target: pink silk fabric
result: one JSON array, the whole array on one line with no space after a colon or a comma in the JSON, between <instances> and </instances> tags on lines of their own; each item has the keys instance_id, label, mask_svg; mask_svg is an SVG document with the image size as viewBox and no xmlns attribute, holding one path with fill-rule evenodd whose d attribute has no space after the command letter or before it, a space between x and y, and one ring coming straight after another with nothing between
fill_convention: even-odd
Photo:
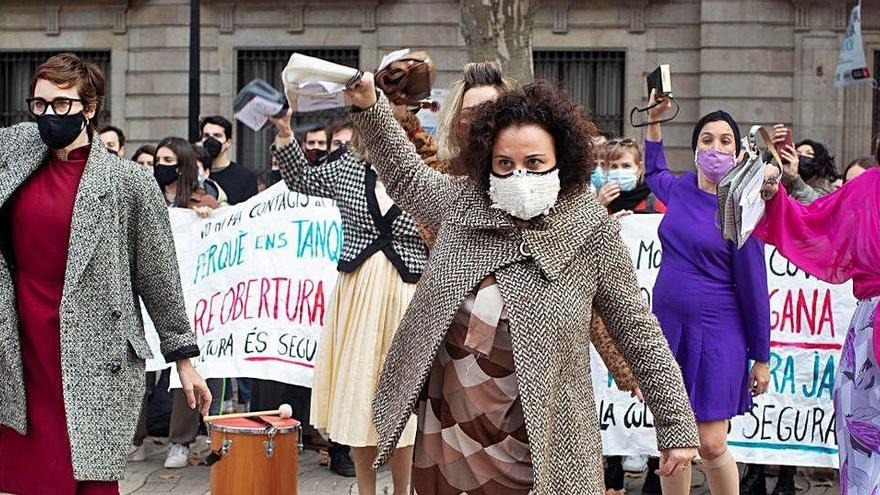
<instances>
[{"instance_id":1,"label":"pink silk fabric","mask_svg":"<svg viewBox=\"0 0 880 495\"><path fill-rule=\"evenodd\" d=\"M775 197L766 202L766 212L753 234L765 243L774 245L780 253L800 268L814 276L829 283L838 284L852 279L854 296L860 299L868 299L880 295L880 169L873 167L835 192L819 199L807 207L790 198L782 185ZM873 348L875 356L880 363L880 303L874 312L874 331Z\"/></svg>"}]
</instances>

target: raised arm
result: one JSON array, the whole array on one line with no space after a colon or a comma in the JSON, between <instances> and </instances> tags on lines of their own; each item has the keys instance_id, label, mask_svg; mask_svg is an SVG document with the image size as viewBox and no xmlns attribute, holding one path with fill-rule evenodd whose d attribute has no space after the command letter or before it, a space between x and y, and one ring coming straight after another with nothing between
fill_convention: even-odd
<instances>
[{"instance_id":1,"label":"raised arm","mask_svg":"<svg viewBox=\"0 0 880 495\"><path fill-rule=\"evenodd\" d=\"M646 180L650 189L661 202L668 205L672 190L680 179L674 175L669 171L662 142L657 142L646 140L644 145L645 147L645 170Z\"/></svg>"},{"instance_id":2,"label":"raised arm","mask_svg":"<svg viewBox=\"0 0 880 495\"><path fill-rule=\"evenodd\" d=\"M360 82L347 92L355 106L361 110L352 113L352 119L358 127L368 151L371 163L376 169L390 196L400 208L411 214L417 221L430 225L439 225L466 186L465 178L450 176L434 170L424 162L393 115L392 109L384 94L377 94L370 72L365 74Z\"/></svg>"},{"instance_id":3,"label":"raised arm","mask_svg":"<svg viewBox=\"0 0 880 495\"><path fill-rule=\"evenodd\" d=\"M660 329L659 324L641 296L634 268L627 248L620 235L618 220L608 217L592 233L593 239L588 250L594 257L594 264L597 275L597 290L593 304L601 314L610 335L632 370L648 405L655 418L658 447L661 451L674 448L694 448L699 446L699 438L694 414L691 408L680 370Z\"/></svg>"},{"instance_id":4,"label":"raised arm","mask_svg":"<svg viewBox=\"0 0 880 495\"><path fill-rule=\"evenodd\" d=\"M448 163L440 159L438 155L438 148L432 137L422 126L418 117L403 106L394 106L393 111L396 119L400 124L410 141L415 146L416 151L425 163L433 169L446 174L450 173L450 168ZM421 222L416 222L416 226L422 239L430 249L434 246L439 225L435 224L431 225Z\"/></svg>"},{"instance_id":5,"label":"raised arm","mask_svg":"<svg viewBox=\"0 0 880 495\"><path fill-rule=\"evenodd\" d=\"M671 191L679 179L669 171L662 142L662 131L660 123L654 123L647 126L645 142L645 166L646 178L649 188L660 201L668 205ZM671 106L671 100L668 98L657 104L654 90L652 90L648 103L649 104L648 117L651 122L658 122Z\"/></svg>"}]
</instances>

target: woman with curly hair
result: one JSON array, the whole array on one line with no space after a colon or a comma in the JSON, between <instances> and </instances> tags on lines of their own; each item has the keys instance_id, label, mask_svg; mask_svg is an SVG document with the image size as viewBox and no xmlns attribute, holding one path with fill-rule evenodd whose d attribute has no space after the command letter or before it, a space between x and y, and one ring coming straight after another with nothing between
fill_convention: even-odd
<instances>
[{"instance_id":1,"label":"woman with curly hair","mask_svg":"<svg viewBox=\"0 0 880 495\"><path fill-rule=\"evenodd\" d=\"M786 149L780 150L783 168L782 182L785 186L789 196L801 203L807 205L839 188L833 184L840 178L837 171L834 158L823 144L810 139L805 139L798 143L796 148L790 145ZM774 144L784 142L786 133L792 131L781 124L774 125L773 136ZM793 482L788 483L793 486ZM789 491L793 493L793 488Z\"/></svg>"},{"instance_id":2,"label":"woman with curly hair","mask_svg":"<svg viewBox=\"0 0 880 495\"><path fill-rule=\"evenodd\" d=\"M394 119L387 99L377 93L369 72L347 93L357 110L352 118L360 129L374 165L395 202L421 222L439 227L435 248L388 353L373 404L374 420L380 436L375 468L386 464L413 409L418 415L413 476L415 492L421 495L448 493L521 494L604 494L600 439L591 382L588 325L594 305L604 316L611 336L631 366L656 419L658 444L665 458L660 475L684 470L696 453L697 431L678 369L653 316L642 299L628 251L619 234L619 225L585 188L592 169L592 136L597 132L581 108L547 83L528 84L477 107L458 161L470 173L456 178L433 170L421 160Z\"/></svg>"},{"instance_id":3,"label":"woman with curly hair","mask_svg":"<svg viewBox=\"0 0 880 495\"><path fill-rule=\"evenodd\" d=\"M467 171L455 166L457 157L461 150L461 142L466 137L469 124L474 108L483 102L495 99L500 95L514 88L515 82L503 76L501 68L496 62L473 62L465 65L463 72L453 85L449 96L441 114L437 142L421 126L417 116L400 107L394 107L395 115L411 141L426 164L443 173L454 175L466 175ZM436 240L436 230L417 223L420 234L430 249Z\"/></svg>"}]
</instances>

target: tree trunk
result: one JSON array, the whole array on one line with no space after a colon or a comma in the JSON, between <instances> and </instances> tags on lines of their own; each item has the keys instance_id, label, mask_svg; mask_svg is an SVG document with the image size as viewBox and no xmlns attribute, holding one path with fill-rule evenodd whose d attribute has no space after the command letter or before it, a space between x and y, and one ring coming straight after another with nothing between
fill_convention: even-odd
<instances>
[{"instance_id":1,"label":"tree trunk","mask_svg":"<svg viewBox=\"0 0 880 495\"><path fill-rule=\"evenodd\" d=\"M506 76L513 78L520 82L528 82L534 80L534 73L532 53L532 32L534 17L538 7L538 0L461 0L461 30L467 46L470 61L495 61L500 64Z\"/></svg>"}]
</instances>

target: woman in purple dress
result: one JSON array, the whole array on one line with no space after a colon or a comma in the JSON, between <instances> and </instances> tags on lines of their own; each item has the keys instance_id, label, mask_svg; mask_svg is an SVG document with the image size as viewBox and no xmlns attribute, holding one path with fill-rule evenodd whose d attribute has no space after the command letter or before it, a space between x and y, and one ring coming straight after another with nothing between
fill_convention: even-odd
<instances>
[{"instance_id":1,"label":"woman in purple dress","mask_svg":"<svg viewBox=\"0 0 880 495\"><path fill-rule=\"evenodd\" d=\"M727 433L730 418L749 412L752 396L764 393L769 379L770 312L763 244L752 239L739 251L732 242L723 240L719 224L716 197L717 182L731 169L740 150L739 129L730 114L719 110L703 117L694 128L692 142L696 170L680 176L673 175L668 169L663 150L660 124L649 125L645 145L646 178L649 186L658 199L667 205L667 212L658 229L663 251L663 260L654 289L653 309L682 371L688 394L698 422L701 443L700 454L711 492L715 495L738 494L739 478L737 467L727 448ZM678 475L662 479L663 494L687 494L690 490L692 472L688 469ZM652 108L650 119L655 122L669 106L668 100ZM749 371L749 360L756 362Z\"/></svg>"}]
</instances>

